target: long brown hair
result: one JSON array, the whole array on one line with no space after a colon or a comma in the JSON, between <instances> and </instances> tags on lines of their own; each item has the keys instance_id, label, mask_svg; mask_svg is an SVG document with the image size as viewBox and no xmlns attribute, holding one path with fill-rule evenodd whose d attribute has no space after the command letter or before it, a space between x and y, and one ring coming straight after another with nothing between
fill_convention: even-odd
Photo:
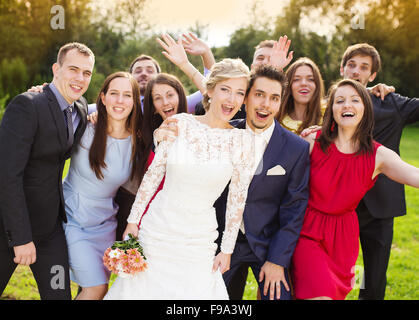
<instances>
[{"instance_id":1,"label":"long brown hair","mask_svg":"<svg viewBox=\"0 0 419 320\"><path fill-rule=\"evenodd\" d=\"M142 154L144 155L139 163L139 176L141 181L147 169L147 162L149 153L152 149L153 141L153 133L161 124L163 120L159 113L156 110L153 102L152 91L155 84L165 84L171 86L175 90L178 95L178 99L179 103L177 109L177 113L187 113L187 101L184 89L177 77L166 73L160 73L148 82L143 101L143 111L144 113L142 127Z\"/></svg>"},{"instance_id":2,"label":"long brown hair","mask_svg":"<svg viewBox=\"0 0 419 320\"><path fill-rule=\"evenodd\" d=\"M106 168L105 158L107 141L108 117L106 107L103 103L101 97L102 93L106 96L111 81L117 78L126 78L130 81L134 102L132 111L126 120L126 130L131 133L131 140L132 150L130 159L132 168L130 178L133 179L138 176L138 169L139 161L142 159L138 145L141 133L140 126L142 119L140 96L140 90L137 82L132 75L126 72L117 72L108 76L105 80L99 93L96 103L98 114L94 137L89 152L89 160L90 166L95 173L96 177L101 180L104 178L102 171L102 169Z\"/></svg>"},{"instance_id":3,"label":"long brown hair","mask_svg":"<svg viewBox=\"0 0 419 320\"><path fill-rule=\"evenodd\" d=\"M358 144L357 154L366 153L373 153L373 128L374 124L373 105L369 94L365 87L359 82L350 79L346 79L338 82L330 88L328 96L327 108L323 120L322 131L318 139L321 149L326 152L330 145L336 138L338 134L338 126L333 115L333 106L336 92L338 88L345 86L352 86L358 93L364 105L364 114L353 135L352 140L355 145Z\"/></svg>"},{"instance_id":4,"label":"long brown hair","mask_svg":"<svg viewBox=\"0 0 419 320\"><path fill-rule=\"evenodd\" d=\"M292 83L293 83L295 74L298 68L302 66L309 66L312 70L316 88L312 98L309 102L305 111L304 118L296 133L300 134L302 130L311 126L320 124L322 118L321 105L324 95L324 86L322 77L319 69L315 63L310 59L306 57L302 57L293 63L287 70L285 75L289 84L288 89L283 96L280 111L278 112L277 119L280 124L285 117L293 112L294 108L294 98L292 94Z\"/></svg>"}]
</instances>

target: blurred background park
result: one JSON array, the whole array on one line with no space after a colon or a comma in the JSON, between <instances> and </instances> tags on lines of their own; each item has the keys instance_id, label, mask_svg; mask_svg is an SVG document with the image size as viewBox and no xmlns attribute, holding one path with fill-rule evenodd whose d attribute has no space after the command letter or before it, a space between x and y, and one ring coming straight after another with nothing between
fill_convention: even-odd
<instances>
[{"instance_id":1,"label":"blurred background park","mask_svg":"<svg viewBox=\"0 0 419 320\"><path fill-rule=\"evenodd\" d=\"M327 88L340 77L339 70L341 56L348 45L359 42L367 42L377 48L381 55L383 66L374 83L383 83L394 86L401 95L412 97L419 96L419 0L413 0L282 0L213 0L209 1L193 0L117 0L113 1L95 0L0 0L0 120L8 102L15 96L33 85L52 81L51 66L55 61L59 47L65 43L75 41L84 43L92 49L96 57L95 68L90 86L85 96L90 103L95 102L99 89L106 76L115 71L127 70L131 61L141 53L153 56L160 64L164 72L175 74L180 78L189 93L196 90L187 78L161 54L161 49L154 39L163 32L167 32L177 39L183 32L192 32L210 45L217 61L225 57L240 58L250 66L255 46L263 39L277 39L282 35L287 35L292 41L290 50L294 50L294 61L300 57L306 56L314 60L319 67ZM419 299L418 270L419 252L417 227L419 218L419 196L417 191L407 187L408 216L396 219L394 248L389 268L390 282L388 299ZM1 299L37 299L36 284L24 268L11 281ZM419 166L419 128L417 124L406 129L403 136L401 152L404 159L415 166ZM202 68L200 57L189 57L195 66ZM248 289L246 298L254 299L255 289ZM24 287L22 293L18 293L20 285ZM393 272L401 278L393 278ZM254 286L250 280L248 288ZM354 293L348 298L356 298Z\"/></svg>"}]
</instances>

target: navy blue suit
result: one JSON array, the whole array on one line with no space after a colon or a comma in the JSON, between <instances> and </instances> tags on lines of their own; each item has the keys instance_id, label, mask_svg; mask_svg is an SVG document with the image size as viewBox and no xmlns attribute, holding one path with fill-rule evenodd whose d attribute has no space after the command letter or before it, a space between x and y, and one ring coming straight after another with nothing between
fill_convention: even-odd
<instances>
[{"instance_id":1,"label":"navy blue suit","mask_svg":"<svg viewBox=\"0 0 419 320\"><path fill-rule=\"evenodd\" d=\"M251 267L257 280L261 267L267 261L283 266L287 269L290 265L291 258L300 233L309 195L308 185L309 175L309 144L298 136L284 129L275 120L275 127L271 138L267 146L260 164L261 173L254 176L250 184L243 217L245 230L245 235L240 230L231 260L230 270L223 275L231 299L241 299L241 295L234 293L236 288L230 283L243 268ZM215 202L219 231L224 230L226 205L228 190L228 185L220 198ZM286 173L282 175L267 175L267 171L278 165L282 166ZM282 284L281 293L281 299L291 299L291 292L287 292ZM246 120L239 120L232 123L235 127L245 129ZM263 288L264 282L259 283L263 299L268 297L263 297ZM288 272L285 272L289 284Z\"/></svg>"}]
</instances>

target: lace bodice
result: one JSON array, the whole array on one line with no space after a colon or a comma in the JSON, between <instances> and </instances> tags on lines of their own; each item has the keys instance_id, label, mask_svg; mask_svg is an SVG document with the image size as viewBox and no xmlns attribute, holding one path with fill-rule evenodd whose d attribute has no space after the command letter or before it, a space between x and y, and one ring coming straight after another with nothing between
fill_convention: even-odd
<instances>
[{"instance_id":1,"label":"lace bodice","mask_svg":"<svg viewBox=\"0 0 419 320\"><path fill-rule=\"evenodd\" d=\"M186 210L191 210L196 214L203 212L208 212L207 208L212 208L214 202L220 195L229 181L231 180L229 190L226 213L226 226L222 236L221 251L225 253L232 253L241 223L247 195L248 187L253 176L252 170L254 162L254 136L245 130L235 129L223 129L211 128L195 119L194 115L186 114L179 114L172 117L178 119L178 137L172 142L162 141L157 148L155 157L144 177L139 189L129 217L127 222L138 224L142 214L165 174L166 178L164 188L159 192L166 194L171 206L183 206Z\"/></svg>"}]
</instances>

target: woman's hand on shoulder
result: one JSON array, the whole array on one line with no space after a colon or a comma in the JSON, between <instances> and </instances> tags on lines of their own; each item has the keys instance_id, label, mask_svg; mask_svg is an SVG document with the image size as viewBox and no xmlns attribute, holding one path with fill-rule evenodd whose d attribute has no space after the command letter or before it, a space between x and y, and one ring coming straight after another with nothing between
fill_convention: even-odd
<instances>
[{"instance_id":1,"label":"woman's hand on shoulder","mask_svg":"<svg viewBox=\"0 0 419 320\"><path fill-rule=\"evenodd\" d=\"M37 85L33 86L29 89L26 91L29 92L41 93L43 92L43 88L47 85L48 85L48 83L44 83L41 85Z\"/></svg>"},{"instance_id":2,"label":"woman's hand on shoulder","mask_svg":"<svg viewBox=\"0 0 419 320\"><path fill-rule=\"evenodd\" d=\"M97 122L98 117L98 113L96 110L95 112L91 112L93 113L87 115L87 119L91 124L95 125Z\"/></svg>"},{"instance_id":3,"label":"woman's hand on shoulder","mask_svg":"<svg viewBox=\"0 0 419 320\"><path fill-rule=\"evenodd\" d=\"M178 119L171 117L163 121L159 128L157 128L154 132L154 136L155 142L159 143L163 141L169 141L171 142L175 140L179 133L178 126Z\"/></svg>"}]
</instances>

